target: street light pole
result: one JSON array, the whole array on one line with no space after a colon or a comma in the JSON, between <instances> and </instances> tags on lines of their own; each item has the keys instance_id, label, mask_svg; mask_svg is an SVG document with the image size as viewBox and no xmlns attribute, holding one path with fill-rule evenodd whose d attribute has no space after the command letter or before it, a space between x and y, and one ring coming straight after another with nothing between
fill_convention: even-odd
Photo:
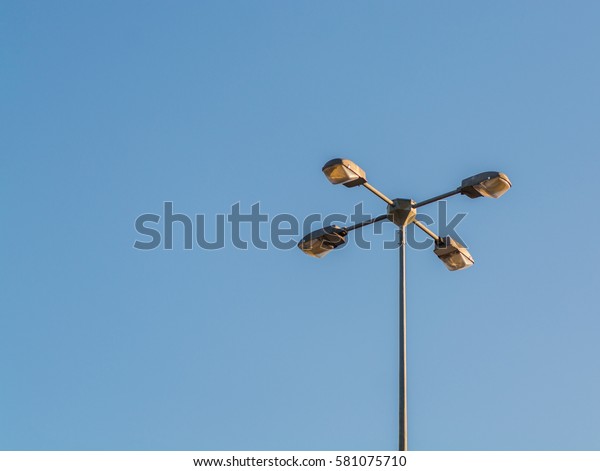
<instances>
[{"instance_id":1,"label":"street light pole","mask_svg":"<svg viewBox=\"0 0 600 471\"><path fill-rule=\"evenodd\" d=\"M348 227L328 226L305 235L297 245L303 252L313 257L321 258L346 244L346 236L351 231L386 219L398 226L399 262L399 374L398 451L408 451L407 422L407 371L406 348L406 227L413 223L434 240L434 252L450 271L462 270L473 265L474 261L467 249L457 241L448 236L440 237L416 219L418 208L454 195L461 194L473 198L483 197L498 198L511 188L511 182L504 173L496 171L484 172L464 179L456 189L418 203L411 199L390 199L367 182L365 171L349 159L336 158L327 162L321 170L332 184L342 184L347 187L363 186L388 204L386 214Z\"/></svg>"},{"instance_id":2,"label":"street light pole","mask_svg":"<svg viewBox=\"0 0 600 471\"><path fill-rule=\"evenodd\" d=\"M415 202L411 199L391 199L387 209L389 219L398 226L399 260L399 370L399 414L398 451L408 451L407 425L407 372L406 349L406 227L410 224L415 222L417 213L414 207Z\"/></svg>"},{"instance_id":3,"label":"street light pole","mask_svg":"<svg viewBox=\"0 0 600 471\"><path fill-rule=\"evenodd\" d=\"M399 451L408 451L407 423L407 371L406 348L406 255L405 251L406 241L406 227L401 225L398 231L399 249L399 443L398 447Z\"/></svg>"}]
</instances>

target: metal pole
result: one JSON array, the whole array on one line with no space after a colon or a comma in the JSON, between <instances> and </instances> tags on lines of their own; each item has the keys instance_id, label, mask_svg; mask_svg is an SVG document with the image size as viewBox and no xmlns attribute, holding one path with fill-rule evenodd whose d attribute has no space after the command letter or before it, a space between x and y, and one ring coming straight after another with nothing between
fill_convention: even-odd
<instances>
[{"instance_id":1,"label":"metal pole","mask_svg":"<svg viewBox=\"0 0 600 471\"><path fill-rule=\"evenodd\" d=\"M406 362L406 262L405 264L406 226L401 226L398 231L399 247L399 260L400 264L399 271L399 365L399 451L408 451L407 428L407 385Z\"/></svg>"}]
</instances>

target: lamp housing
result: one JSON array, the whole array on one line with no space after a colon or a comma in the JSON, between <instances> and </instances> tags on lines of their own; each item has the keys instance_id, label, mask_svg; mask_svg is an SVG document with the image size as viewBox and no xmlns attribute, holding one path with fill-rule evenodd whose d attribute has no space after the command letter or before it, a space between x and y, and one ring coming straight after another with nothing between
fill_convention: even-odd
<instances>
[{"instance_id":1,"label":"lamp housing","mask_svg":"<svg viewBox=\"0 0 600 471\"><path fill-rule=\"evenodd\" d=\"M512 185L507 175L501 172L493 171L488 171L470 177L463 180L459 188L461 194L468 196L471 198L484 197L498 198L508 191Z\"/></svg>"},{"instance_id":2,"label":"lamp housing","mask_svg":"<svg viewBox=\"0 0 600 471\"><path fill-rule=\"evenodd\" d=\"M435 243L434 252L445 265L448 270L452 271L461 270L469 267L474 264L474 259L465 247L447 235L446 237L440 237Z\"/></svg>"},{"instance_id":3,"label":"lamp housing","mask_svg":"<svg viewBox=\"0 0 600 471\"><path fill-rule=\"evenodd\" d=\"M329 161L323 166L322 170L329 181L333 184L342 184L347 187L353 187L367 183L365 171L353 162L347 159L336 158Z\"/></svg>"},{"instance_id":4,"label":"lamp housing","mask_svg":"<svg viewBox=\"0 0 600 471\"><path fill-rule=\"evenodd\" d=\"M341 247L346 244L346 238L347 232L345 229L335 225L331 225L312 232L305 236L297 245L303 252L310 256L318 258L322 258L333 250Z\"/></svg>"}]
</instances>

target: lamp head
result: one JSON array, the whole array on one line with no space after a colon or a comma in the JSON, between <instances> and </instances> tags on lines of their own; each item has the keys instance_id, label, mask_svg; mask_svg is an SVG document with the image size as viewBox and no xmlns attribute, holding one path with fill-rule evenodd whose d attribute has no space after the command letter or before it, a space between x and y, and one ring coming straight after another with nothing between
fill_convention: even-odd
<instances>
[{"instance_id":1,"label":"lamp head","mask_svg":"<svg viewBox=\"0 0 600 471\"><path fill-rule=\"evenodd\" d=\"M474 260L466 248L459 243L454 241L451 237L447 236L439 239L435 242L434 252L451 272L467 268L474 264Z\"/></svg>"},{"instance_id":2,"label":"lamp head","mask_svg":"<svg viewBox=\"0 0 600 471\"><path fill-rule=\"evenodd\" d=\"M460 187L461 193L470 197L471 198L475 198L483 196L494 198L498 198L510 189L512 185L507 175L501 172L493 171L488 171L472 176L463 180Z\"/></svg>"},{"instance_id":3,"label":"lamp head","mask_svg":"<svg viewBox=\"0 0 600 471\"><path fill-rule=\"evenodd\" d=\"M366 183L366 173L360 167L350 160L337 158L329 161L323 166L322 170L329 181L333 184L343 184L347 187L354 187Z\"/></svg>"},{"instance_id":4,"label":"lamp head","mask_svg":"<svg viewBox=\"0 0 600 471\"><path fill-rule=\"evenodd\" d=\"M321 258L328 254L332 250L343 246L346 242L347 231L339 226L333 225L312 232L305 236L297 245L303 252L312 257Z\"/></svg>"}]
</instances>

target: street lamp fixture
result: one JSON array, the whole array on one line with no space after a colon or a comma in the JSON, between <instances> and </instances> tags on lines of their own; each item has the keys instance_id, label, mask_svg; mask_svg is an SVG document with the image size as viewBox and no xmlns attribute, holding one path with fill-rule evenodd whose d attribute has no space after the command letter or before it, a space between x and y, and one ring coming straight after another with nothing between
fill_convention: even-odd
<instances>
[{"instance_id":1,"label":"street lamp fixture","mask_svg":"<svg viewBox=\"0 0 600 471\"><path fill-rule=\"evenodd\" d=\"M462 270L471 266L474 264L474 260L466 248L459 243L448 236L435 240L435 245L434 252L450 271Z\"/></svg>"},{"instance_id":2,"label":"street lamp fixture","mask_svg":"<svg viewBox=\"0 0 600 471\"><path fill-rule=\"evenodd\" d=\"M508 191L512 185L506 174L496 171L488 171L464 179L461 184L457 189L451 191L423 201L415 204L414 207L417 208L446 198L458 194L462 194L472 198L485 197L498 198Z\"/></svg>"},{"instance_id":3,"label":"street lamp fixture","mask_svg":"<svg viewBox=\"0 0 600 471\"><path fill-rule=\"evenodd\" d=\"M329 161L323 166L322 170L329 181L333 184L343 184L347 187L363 186L390 205L393 205L393 201L388 198L369 184L366 179L366 172L351 160L339 158L336 158Z\"/></svg>"},{"instance_id":4,"label":"street lamp fixture","mask_svg":"<svg viewBox=\"0 0 600 471\"><path fill-rule=\"evenodd\" d=\"M329 161L323 166L322 170L325 175L332 184L342 184L347 187L354 187L366 183L366 173L360 167L350 160L346 159L336 158Z\"/></svg>"},{"instance_id":5,"label":"street lamp fixture","mask_svg":"<svg viewBox=\"0 0 600 471\"><path fill-rule=\"evenodd\" d=\"M484 172L463 180L460 189L462 194L469 196L470 198L485 197L498 198L508 191L512 185L509 179L504 173L498 172Z\"/></svg>"},{"instance_id":6,"label":"street lamp fixture","mask_svg":"<svg viewBox=\"0 0 600 471\"><path fill-rule=\"evenodd\" d=\"M473 258L463 245L447 236L440 237L416 219L418 208L454 195L462 194L471 198L484 197L498 198L511 188L511 182L504 173L493 171L484 172L464 179L459 187L454 190L420 202L405 198L390 199L367 182L365 171L349 159L336 158L327 162L321 170L332 184L342 184L348 187L363 186L387 203L387 213L380 216L348 227L330 226L309 233L298 243L298 247L305 253L313 257L322 258L333 250L342 247L346 242L346 237L349 232L382 220L392 221L398 228L400 275L399 304L400 308L399 341L399 451L408 450L407 429L407 409L406 340L406 284L405 267L406 227L413 223L435 241L434 252L450 271L462 270L475 264Z\"/></svg>"},{"instance_id":7,"label":"street lamp fixture","mask_svg":"<svg viewBox=\"0 0 600 471\"><path fill-rule=\"evenodd\" d=\"M332 225L312 232L304 237L298 244L298 247L305 253L310 256L318 258L322 258L332 250L343 246L346 242L347 230L336 225Z\"/></svg>"}]
</instances>

